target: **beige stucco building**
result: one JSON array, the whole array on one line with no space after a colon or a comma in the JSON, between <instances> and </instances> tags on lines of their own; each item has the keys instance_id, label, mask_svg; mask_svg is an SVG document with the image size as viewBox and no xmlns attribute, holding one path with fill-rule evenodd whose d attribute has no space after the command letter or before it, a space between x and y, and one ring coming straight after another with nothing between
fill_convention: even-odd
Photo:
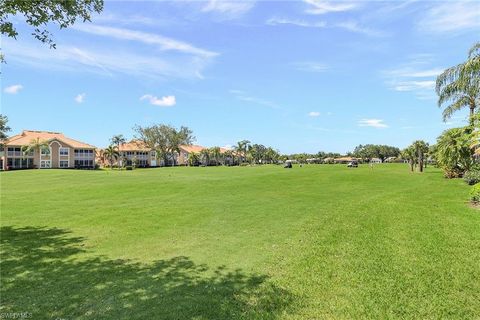
<instances>
[{"instance_id":1,"label":"beige stucco building","mask_svg":"<svg viewBox=\"0 0 480 320\"><path fill-rule=\"evenodd\" d=\"M7 140L0 156L0 167L3 170L17 169L50 168L95 168L95 147L86 143L72 139L59 132L25 130L20 134L11 137ZM46 147L26 153L23 148L29 145L35 140L46 145Z\"/></svg>"}]
</instances>

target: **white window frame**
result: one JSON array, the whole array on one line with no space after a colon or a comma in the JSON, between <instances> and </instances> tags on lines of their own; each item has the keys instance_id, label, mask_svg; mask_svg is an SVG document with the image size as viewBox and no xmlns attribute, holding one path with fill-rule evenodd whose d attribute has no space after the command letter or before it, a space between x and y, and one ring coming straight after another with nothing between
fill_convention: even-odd
<instances>
[{"instance_id":1,"label":"white window frame","mask_svg":"<svg viewBox=\"0 0 480 320\"><path fill-rule=\"evenodd\" d=\"M60 160L59 158L59 168L68 168L70 167L69 162L69 160ZM62 162L66 162L67 164L67 166L62 166Z\"/></svg>"},{"instance_id":2,"label":"white window frame","mask_svg":"<svg viewBox=\"0 0 480 320\"><path fill-rule=\"evenodd\" d=\"M59 157L62 156L69 156L69 152L70 148L66 147L59 147ZM66 154L62 154L62 150L65 151L66 149Z\"/></svg>"},{"instance_id":3,"label":"white window frame","mask_svg":"<svg viewBox=\"0 0 480 320\"><path fill-rule=\"evenodd\" d=\"M40 168L43 169L51 168L51 160L40 160ZM46 165L48 162L48 166Z\"/></svg>"},{"instance_id":4,"label":"white window frame","mask_svg":"<svg viewBox=\"0 0 480 320\"><path fill-rule=\"evenodd\" d=\"M50 147L48 148L41 148L40 151L40 155L43 156L50 156L51 154L51 149ZM48 150L48 153L44 153L45 150Z\"/></svg>"}]
</instances>

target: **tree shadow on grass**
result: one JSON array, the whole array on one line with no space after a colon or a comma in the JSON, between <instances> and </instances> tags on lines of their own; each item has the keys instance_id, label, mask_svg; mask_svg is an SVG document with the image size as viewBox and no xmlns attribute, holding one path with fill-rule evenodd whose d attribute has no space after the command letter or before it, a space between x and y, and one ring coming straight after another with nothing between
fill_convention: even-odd
<instances>
[{"instance_id":1,"label":"tree shadow on grass","mask_svg":"<svg viewBox=\"0 0 480 320\"><path fill-rule=\"evenodd\" d=\"M224 266L211 270L205 265L197 265L186 257L176 257L169 260L160 260L148 265L118 260L110 260L104 257L82 259L81 254L87 252L82 247L84 238L72 236L68 231L63 229L30 227L20 228L7 226L0 228L1 240L1 266L0 313L27 312L31 314L33 319L240 319L275 319L286 312L292 307L293 297L289 292L268 282L266 276L245 274L242 270L228 271Z\"/></svg>"}]
</instances>

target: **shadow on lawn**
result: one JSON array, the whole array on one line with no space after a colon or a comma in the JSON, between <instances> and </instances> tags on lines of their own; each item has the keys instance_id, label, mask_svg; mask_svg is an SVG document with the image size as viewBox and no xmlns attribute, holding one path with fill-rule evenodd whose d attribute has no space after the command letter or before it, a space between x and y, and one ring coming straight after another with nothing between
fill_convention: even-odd
<instances>
[{"instance_id":1,"label":"shadow on lawn","mask_svg":"<svg viewBox=\"0 0 480 320\"><path fill-rule=\"evenodd\" d=\"M274 319L286 312L292 306L293 298L290 293L268 282L266 277L261 275L248 275L240 270L228 271L224 266L211 270L206 265L197 265L186 257L178 257L168 260L160 260L148 265L118 260L110 260L103 257L83 259L76 255L86 251L82 247L84 238L74 237L65 230L53 228L39 228L35 227L15 228L7 226L1 228L1 294L0 313L21 312L31 313L33 319L212 319L234 319L243 318Z\"/></svg>"}]
</instances>

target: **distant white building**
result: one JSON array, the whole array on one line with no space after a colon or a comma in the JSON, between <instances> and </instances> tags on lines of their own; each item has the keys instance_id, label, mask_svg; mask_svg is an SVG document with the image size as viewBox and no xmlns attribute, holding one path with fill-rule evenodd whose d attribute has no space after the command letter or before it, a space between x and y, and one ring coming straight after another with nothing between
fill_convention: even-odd
<instances>
[{"instance_id":1,"label":"distant white building","mask_svg":"<svg viewBox=\"0 0 480 320\"><path fill-rule=\"evenodd\" d=\"M379 158L371 158L370 161L370 163L379 164L377 163L382 163L382 160Z\"/></svg>"}]
</instances>

